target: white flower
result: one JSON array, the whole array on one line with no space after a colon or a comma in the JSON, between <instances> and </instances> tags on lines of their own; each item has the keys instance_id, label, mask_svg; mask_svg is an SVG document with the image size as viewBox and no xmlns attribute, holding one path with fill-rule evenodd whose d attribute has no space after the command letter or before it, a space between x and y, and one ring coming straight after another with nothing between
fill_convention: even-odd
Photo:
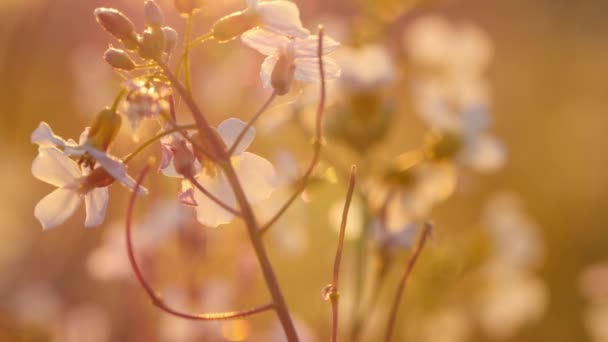
<instances>
[{"instance_id":1,"label":"white flower","mask_svg":"<svg viewBox=\"0 0 608 342\"><path fill-rule=\"evenodd\" d=\"M129 91L123 103L124 110L130 123L133 134L136 134L138 128L141 121L147 118L158 118L164 112L169 112L169 103L167 99L171 92L170 88L161 83L146 82L139 80L135 81L131 80L126 82L125 86Z\"/></svg>"},{"instance_id":2,"label":"white flower","mask_svg":"<svg viewBox=\"0 0 608 342\"><path fill-rule=\"evenodd\" d=\"M261 17L261 27L279 34L303 38L307 37L309 35L309 31L304 28L300 20L299 10L295 4L289 1L278 0L272 1L247 0L248 6L247 11L253 12Z\"/></svg>"},{"instance_id":3,"label":"white flower","mask_svg":"<svg viewBox=\"0 0 608 342\"><path fill-rule=\"evenodd\" d=\"M357 48L343 48L334 56L342 70L340 80L342 85L350 89L366 91L371 90L389 84L395 80L397 73L396 68L388 52L384 46L380 45L367 45Z\"/></svg>"},{"instance_id":4,"label":"white flower","mask_svg":"<svg viewBox=\"0 0 608 342\"><path fill-rule=\"evenodd\" d=\"M97 149L86 143L88 135L88 128L82 133L79 140L79 144L70 139L66 141L62 138L54 134L49 125L45 122L41 122L38 127L31 135L31 142L40 146L40 148L57 147L63 148L63 153L67 156L81 156L86 153L93 157L97 163L109 173L113 178L131 189L135 188L135 181L127 174L125 165L117 158L107 153ZM147 189L140 186L138 192L140 194L147 194Z\"/></svg>"},{"instance_id":5,"label":"white flower","mask_svg":"<svg viewBox=\"0 0 608 342\"><path fill-rule=\"evenodd\" d=\"M276 185L276 175L273 165L267 160L250 152L245 152L255 137L255 129L250 127L234 152L231 161L249 204L255 204L269 197ZM197 181L213 195L232 208L237 208L237 203L231 185L220 167L211 163L204 163L203 167L196 177ZM221 207L205 195L195 189L194 196L198 221L205 226L214 227L231 222L234 215ZM230 148L236 140L241 131L248 125L244 121L232 118L226 120L219 125L217 130L226 146ZM185 181L185 189L192 188L192 185Z\"/></svg>"},{"instance_id":6,"label":"white flower","mask_svg":"<svg viewBox=\"0 0 608 342\"><path fill-rule=\"evenodd\" d=\"M260 74L264 88L268 88L272 86L281 96L288 91L293 79L307 83L315 83L320 81L318 50L318 36L311 35L304 39L298 38L291 38L279 35L260 29L253 29L242 35L241 39L247 45L267 56L262 65ZM323 61L325 81L336 79L340 76L340 68L332 58L324 57ZM323 43L323 55L329 54L338 48L340 44L328 36L324 36Z\"/></svg>"},{"instance_id":7,"label":"white flower","mask_svg":"<svg viewBox=\"0 0 608 342\"><path fill-rule=\"evenodd\" d=\"M81 204L84 198L86 210L86 216L85 227L92 227L101 224L104 218L108 200L108 191L107 187L95 188L88 187L85 180L87 175L74 161L65 155L58 149L54 147L40 147L38 156L34 160L32 166L32 174L39 179L58 188L39 201L35 208L35 216L40 222L45 230L64 223L76 210Z\"/></svg>"}]
</instances>

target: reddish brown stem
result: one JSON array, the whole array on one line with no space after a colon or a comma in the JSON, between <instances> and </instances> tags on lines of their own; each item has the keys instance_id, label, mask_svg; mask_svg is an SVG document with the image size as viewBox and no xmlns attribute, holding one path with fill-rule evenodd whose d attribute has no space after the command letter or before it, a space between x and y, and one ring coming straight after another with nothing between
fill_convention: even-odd
<instances>
[{"instance_id":1,"label":"reddish brown stem","mask_svg":"<svg viewBox=\"0 0 608 342\"><path fill-rule=\"evenodd\" d=\"M400 301L405 288L406 281L411 273L432 229L432 225L427 222L419 240L407 264L404 272L400 280L394 300L390 312L385 335L385 342L391 341L394 326L397 316Z\"/></svg>"},{"instance_id":2,"label":"reddish brown stem","mask_svg":"<svg viewBox=\"0 0 608 342\"><path fill-rule=\"evenodd\" d=\"M187 178L191 183L193 185L202 193L210 199L219 206L225 210L236 216L242 216L240 212L237 210L231 207L225 203L215 196L205 188L197 181L195 177L191 176L187 177Z\"/></svg>"},{"instance_id":3,"label":"reddish brown stem","mask_svg":"<svg viewBox=\"0 0 608 342\"><path fill-rule=\"evenodd\" d=\"M226 312L197 314L179 311L167 305L159 295L146 280L136 260L132 240L132 220L135 202L137 197L137 192L150 169L150 165L147 165L143 170L138 178L130 198L127 211L126 226L126 242L128 255L130 263L138 281L149 297L154 305L163 311L174 316L192 320L212 321L237 319L249 316L269 310L275 306L272 303L246 310Z\"/></svg>"},{"instance_id":4,"label":"reddish brown stem","mask_svg":"<svg viewBox=\"0 0 608 342\"><path fill-rule=\"evenodd\" d=\"M292 195L269 221L260 228L259 235L263 235L289 208L302 192L306 189L311 176L320 159L321 151L323 143L323 133L322 129L323 125L323 116L324 112L326 95L325 72L322 58L323 52L323 43L324 29L320 25L318 35L318 46L317 53L319 61L320 85L320 97L317 109L315 129L315 136L313 142L313 155L306 171L300 179L298 183L298 187Z\"/></svg>"},{"instance_id":5,"label":"reddish brown stem","mask_svg":"<svg viewBox=\"0 0 608 342\"><path fill-rule=\"evenodd\" d=\"M332 327L331 342L337 342L338 330L339 307L338 303L339 299L339 279L341 260L343 250L346 227L349 209L350 207L354 191L354 187L356 182L356 167L354 164L351 168L351 172L350 176L348 189L342 215L337 249L334 261L333 276L333 280L329 290L329 299L331 300L332 310Z\"/></svg>"}]
</instances>

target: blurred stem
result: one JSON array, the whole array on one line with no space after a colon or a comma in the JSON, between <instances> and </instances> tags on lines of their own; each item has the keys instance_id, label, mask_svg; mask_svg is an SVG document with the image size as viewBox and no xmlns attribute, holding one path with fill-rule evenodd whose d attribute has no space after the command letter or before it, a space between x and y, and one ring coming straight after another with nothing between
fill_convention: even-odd
<instances>
[{"instance_id":1,"label":"blurred stem","mask_svg":"<svg viewBox=\"0 0 608 342\"><path fill-rule=\"evenodd\" d=\"M229 155L232 155L247 132L255 123L264 112L265 112L276 96L276 92L274 90L271 95L263 105L250 120L247 124L241 131L232 145L229 149L228 152Z\"/></svg>"},{"instance_id":2,"label":"blurred stem","mask_svg":"<svg viewBox=\"0 0 608 342\"><path fill-rule=\"evenodd\" d=\"M128 205L126 223L126 243L129 260L138 281L147 294L153 304L163 311L171 315L191 320L210 321L227 320L238 319L266 311L274 308L273 303L247 310L226 312L196 314L180 311L173 308L166 304L159 294L155 291L145 278L136 260L134 250L132 239L132 221L135 202L138 196L137 192L150 169L152 165L148 164L142 171L138 178L134 189L131 195Z\"/></svg>"},{"instance_id":3,"label":"blurred stem","mask_svg":"<svg viewBox=\"0 0 608 342\"><path fill-rule=\"evenodd\" d=\"M198 127L194 124L187 125L177 126L171 129L162 132L151 138L143 143L139 146L130 154L123 158L123 161L126 165L130 161L138 154L155 142L165 136L170 134L184 130L190 130L195 129Z\"/></svg>"},{"instance_id":4,"label":"blurred stem","mask_svg":"<svg viewBox=\"0 0 608 342\"><path fill-rule=\"evenodd\" d=\"M240 212L233 208L232 208L215 196L206 189L198 182L194 176L191 175L186 178L194 185L194 186L206 196L222 208L227 211L236 216L242 216Z\"/></svg>"},{"instance_id":5,"label":"blurred stem","mask_svg":"<svg viewBox=\"0 0 608 342\"><path fill-rule=\"evenodd\" d=\"M385 334L385 342L390 342L391 340L398 311L400 301L405 288L405 284L415 265L417 260L423 249L427 239L432 230L432 225L427 222L419 240L407 264L403 274L400 280L394 300L393 299Z\"/></svg>"},{"instance_id":6,"label":"blurred stem","mask_svg":"<svg viewBox=\"0 0 608 342\"><path fill-rule=\"evenodd\" d=\"M187 93L190 97L192 94L192 83L191 79L190 56L190 47L191 47L190 43L194 22L194 17L192 13L189 13L187 17L186 29L184 41L184 52L183 56L184 64L184 81Z\"/></svg>"},{"instance_id":7,"label":"blurred stem","mask_svg":"<svg viewBox=\"0 0 608 342\"><path fill-rule=\"evenodd\" d=\"M351 166L351 171L348 189L342 215L337 249L336 250L336 255L334 260L333 277L332 283L329 287L329 293L328 293L332 308L332 325L331 342L337 342L338 331L339 327L339 279L341 260L343 252L345 233L348 215L349 210L353 196L357 169L355 165Z\"/></svg>"},{"instance_id":8,"label":"blurred stem","mask_svg":"<svg viewBox=\"0 0 608 342\"><path fill-rule=\"evenodd\" d=\"M118 106L120 103L120 102L126 94L127 92L127 90L123 88L117 95L114 100L112 105L111 110L112 112L116 113Z\"/></svg>"},{"instance_id":9,"label":"blurred stem","mask_svg":"<svg viewBox=\"0 0 608 342\"><path fill-rule=\"evenodd\" d=\"M205 42L206 41L214 38L213 32L211 31L207 32L207 33L200 36L189 42L189 44L188 44L190 48L195 47Z\"/></svg>"}]
</instances>

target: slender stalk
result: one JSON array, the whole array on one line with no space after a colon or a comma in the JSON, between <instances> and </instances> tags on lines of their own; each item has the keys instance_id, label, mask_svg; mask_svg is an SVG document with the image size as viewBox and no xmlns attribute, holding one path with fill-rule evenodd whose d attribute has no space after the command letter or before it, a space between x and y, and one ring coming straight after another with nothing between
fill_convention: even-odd
<instances>
[{"instance_id":1,"label":"slender stalk","mask_svg":"<svg viewBox=\"0 0 608 342\"><path fill-rule=\"evenodd\" d=\"M236 216L242 216L240 212L233 208L232 208L221 200L215 196L211 193L198 182L194 176L189 176L187 179L200 191L206 196L222 208L227 211Z\"/></svg>"},{"instance_id":2,"label":"slender stalk","mask_svg":"<svg viewBox=\"0 0 608 342\"><path fill-rule=\"evenodd\" d=\"M405 288L406 281L411 273L421 252L432 229L432 225L427 222L415 249L408 262L399 283L395 297L393 301L385 334L385 342L391 341L394 326L397 316L400 301Z\"/></svg>"},{"instance_id":3,"label":"slender stalk","mask_svg":"<svg viewBox=\"0 0 608 342\"><path fill-rule=\"evenodd\" d=\"M165 136L170 134L184 130L188 130L195 129L197 125L192 124L177 126L171 129L162 132L151 138L143 143L139 146L131 153L122 159L125 164L132 160L137 154L141 152L155 142Z\"/></svg>"},{"instance_id":4,"label":"slender stalk","mask_svg":"<svg viewBox=\"0 0 608 342\"><path fill-rule=\"evenodd\" d=\"M183 59L184 61L184 81L186 88L187 92L191 97L192 91L191 71L190 64L190 43L194 22L194 18L192 13L189 13L187 17L187 21L185 35Z\"/></svg>"},{"instance_id":5,"label":"slender stalk","mask_svg":"<svg viewBox=\"0 0 608 342\"><path fill-rule=\"evenodd\" d=\"M318 35L318 46L317 53L319 61L319 68L321 88L320 93L320 99L318 104L316 116L315 133L313 144L313 155L306 171L299 181L299 185L296 190L292 195L269 221L260 228L259 235L262 235L271 228L274 223L278 220L293 203L301 193L305 190L312 175L320 159L323 142L323 133L322 128L326 94L325 73L322 59L323 51L323 41L324 31L322 26L320 25Z\"/></svg>"},{"instance_id":6,"label":"slender stalk","mask_svg":"<svg viewBox=\"0 0 608 342\"><path fill-rule=\"evenodd\" d=\"M120 102L126 94L127 92L127 90L123 88L117 95L115 98L111 107L111 111L114 112L116 112L119 104L120 104Z\"/></svg>"},{"instance_id":7,"label":"slender stalk","mask_svg":"<svg viewBox=\"0 0 608 342\"><path fill-rule=\"evenodd\" d=\"M354 188L356 180L356 167L354 164L351 168L351 172L348 189L342 215L338 244L334 261L333 276L332 284L329 287L329 297L332 307L332 325L331 342L337 342L339 315L339 307L338 303L339 299L339 279L341 260L343 251L345 234L348 214L354 191Z\"/></svg>"},{"instance_id":8,"label":"slender stalk","mask_svg":"<svg viewBox=\"0 0 608 342\"><path fill-rule=\"evenodd\" d=\"M162 298L152 287L145 278L136 260L132 240L132 220L135 202L137 197L137 192L151 167L149 164L142 171L138 178L134 189L130 198L127 211L126 226L126 243L129 260L138 281L147 294L153 304L166 313L175 316L191 320L212 321L237 319L249 316L266 311L275 307L272 303L246 310L238 311L211 313L189 313L174 309L165 303Z\"/></svg>"},{"instance_id":9,"label":"slender stalk","mask_svg":"<svg viewBox=\"0 0 608 342\"><path fill-rule=\"evenodd\" d=\"M210 148L213 149L213 154L218 156L217 164L222 168L234 192L235 197L241 211L251 241L267 285L269 291L273 300L274 307L276 311L285 333L288 341L299 341L297 334L285 301L266 251L263 242L257 233L259 228L254 216L252 208L245 195L242 187L230 162L230 157L221 142L193 99L164 62L158 59L157 62L178 93L179 93L190 110L198 126L200 133L208 137Z\"/></svg>"},{"instance_id":10,"label":"slender stalk","mask_svg":"<svg viewBox=\"0 0 608 342\"><path fill-rule=\"evenodd\" d=\"M210 31L196 38L189 42L189 44L190 48L194 47L203 43L206 41L214 38L213 32L211 31Z\"/></svg>"},{"instance_id":11,"label":"slender stalk","mask_svg":"<svg viewBox=\"0 0 608 342\"><path fill-rule=\"evenodd\" d=\"M229 155L232 155L247 132L255 123L259 118L267 109L276 96L276 92L274 90L269 98L249 121L246 126L239 134L237 138L229 149L228 152Z\"/></svg>"}]
</instances>

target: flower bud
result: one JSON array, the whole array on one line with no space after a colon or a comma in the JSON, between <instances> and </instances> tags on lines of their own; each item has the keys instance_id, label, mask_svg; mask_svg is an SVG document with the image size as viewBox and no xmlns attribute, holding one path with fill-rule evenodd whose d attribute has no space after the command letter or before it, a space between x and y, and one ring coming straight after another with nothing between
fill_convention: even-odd
<instances>
[{"instance_id":1,"label":"flower bud","mask_svg":"<svg viewBox=\"0 0 608 342\"><path fill-rule=\"evenodd\" d=\"M461 137L457 134L445 132L441 133L437 132L433 132L426 138L425 151L428 159L435 161L440 161L453 158L463 149L463 142Z\"/></svg>"},{"instance_id":2,"label":"flower bud","mask_svg":"<svg viewBox=\"0 0 608 342\"><path fill-rule=\"evenodd\" d=\"M85 193L95 188L107 187L112 184L116 179L110 175L107 170L102 167L96 167L87 175L82 184L80 190Z\"/></svg>"},{"instance_id":3,"label":"flower bud","mask_svg":"<svg viewBox=\"0 0 608 342\"><path fill-rule=\"evenodd\" d=\"M214 23L212 30L214 39L219 42L225 42L233 39L247 31L257 26L259 22L259 16L251 11L244 11L240 12L237 12L221 18Z\"/></svg>"},{"instance_id":4,"label":"flower bud","mask_svg":"<svg viewBox=\"0 0 608 342\"><path fill-rule=\"evenodd\" d=\"M102 151L106 151L117 135L121 126L121 116L109 109L105 109L98 113L89 132L86 144Z\"/></svg>"},{"instance_id":5,"label":"flower bud","mask_svg":"<svg viewBox=\"0 0 608 342\"><path fill-rule=\"evenodd\" d=\"M165 46L165 53L170 54L175 47L177 42L178 36L178 34L173 28L169 27L163 27L162 30L164 36Z\"/></svg>"},{"instance_id":6,"label":"flower bud","mask_svg":"<svg viewBox=\"0 0 608 342\"><path fill-rule=\"evenodd\" d=\"M142 36L142 40L140 50L140 55L142 58L153 59L158 59L162 54L165 50L165 43L164 34L161 29L151 28L147 28L144 32Z\"/></svg>"},{"instance_id":7,"label":"flower bud","mask_svg":"<svg viewBox=\"0 0 608 342\"><path fill-rule=\"evenodd\" d=\"M202 0L174 0L174 5L175 7L178 11L179 12L183 14L188 14L200 8L202 4Z\"/></svg>"},{"instance_id":8,"label":"flower bud","mask_svg":"<svg viewBox=\"0 0 608 342\"><path fill-rule=\"evenodd\" d=\"M118 39L124 42L127 47L131 49L133 44L137 45L137 36L134 25L131 20L118 10L109 8L97 8L94 13L99 24L112 35Z\"/></svg>"},{"instance_id":9,"label":"flower bud","mask_svg":"<svg viewBox=\"0 0 608 342\"><path fill-rule=\"evenodd\" d=\"M184 140L179 140L172 148L174 154L173 159L174 167L177 172L185 177L189 177L194 175L195 171L194 165L195 159L194 155L188 148Z\"/></svg>"},{"instance_id":10,"label":"flower bud","mask_svg":"<svg viewBox=\"0 0 608 342\"><path fill-rule=\"evenodd\" d=\"M144 18L146 25L159 28L163 25L164 21L164 16L162 10L154 0L147 0L144 5Z\"/></svg>"},{"instance_id":11,"label":"flower bud","mask_svg":"<svg viewBox=\"0 0 608 342\"><path fill-rule=\"evenodd\" d=\"M104 59L108 64L114 68L129 71L133 70L135 67L135 63L125 51L118 49L112 48L108 48L104 54Z\"/></svg>"},{"instance_id":12,"label":"flower bud","mask_svg":"<svg viewBox=\"0 0 608 342\"><path fill-rule=\"evenodd\" d=\"M287 94L290 88L294 78L295 66L292 60L281 54L277 61L271 74L271 84L277 95L283 95Z\"/></svg>"}]
</instances>

